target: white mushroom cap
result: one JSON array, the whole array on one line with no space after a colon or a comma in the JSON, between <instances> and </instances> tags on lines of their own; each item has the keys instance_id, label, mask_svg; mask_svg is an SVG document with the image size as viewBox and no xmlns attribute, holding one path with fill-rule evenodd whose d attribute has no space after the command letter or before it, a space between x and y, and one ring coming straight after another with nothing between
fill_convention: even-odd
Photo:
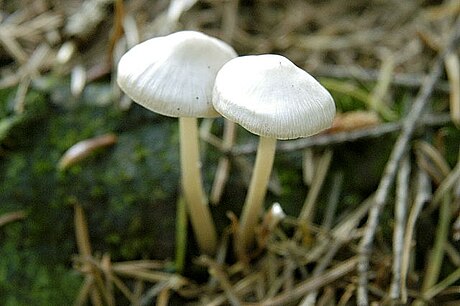
<instances>
[{"instance_id":1,"label":"white mushroom cap","mask_svg":"<svg viewBox=\"0 0 460 306\"><path fill-rule=\"evenodd\" d=\"M331 126L335 113L335 105L333 99L327 90L309 74L295 65L285 57L278 55L267 54L263 55L244 56L233 59L226 63L217 74L213 92L213 104L215 109L225 117L239 124L249 131L260 136L282 139L291 139L313 135Z\"/></svg>"},{"instance_id":2,"label":"white mushroom cap","mask_svg":"<svg viewBox=\"0 0 460 306\"><path fill-rule=\"evenodd\" d=\"M137 45L128 51L121 59L118 65L118 72L117 81L122 90L136 102L150 110L170 117L215 117L220 115L212 108L212 90L216 74L223 64L235 57L236 53L231 46L220 40L199 32L191 31L181 31L166 36L153 38Z\"/></svg>"}]
</instances>

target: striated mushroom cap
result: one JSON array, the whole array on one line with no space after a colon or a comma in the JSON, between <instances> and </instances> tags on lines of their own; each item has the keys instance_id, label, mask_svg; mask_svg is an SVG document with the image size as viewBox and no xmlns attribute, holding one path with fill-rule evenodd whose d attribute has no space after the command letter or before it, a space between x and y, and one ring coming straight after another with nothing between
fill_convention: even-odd
<instances>
[{"instance_id":1,"label":"striated mushroom cap","mask_svg":"<svg viewBox=\"0 0 460 306\"><path fill-rule=\"evenodd\" d=\"M117 81L121 89L137 103L156 113L173 117L215 117L220 115L212 108L212 90L216 74L227 61L237 56L233 48L224 42L218 39L199 32L191 31L181 31L166 36L153 38L137 45L128 51L121 59L118 65Z\"/></svg>"},{"instance_id":2,"label":"striated mushroom cap","mask_svg":"<svg viewBox=\"0 0 460 306\"><path fill-rule=\"evenodd\" d=\"M335 106L332 96L318 81L305 71L299 68L286 58L280 55L266 54L239 57L231 60L223 66L217 75L213 91L213 103L215 110L228 119L237 123L256 135L280 139L291 139L313 135L331 126L335 113Z\"/></svg>"}]
</instances>

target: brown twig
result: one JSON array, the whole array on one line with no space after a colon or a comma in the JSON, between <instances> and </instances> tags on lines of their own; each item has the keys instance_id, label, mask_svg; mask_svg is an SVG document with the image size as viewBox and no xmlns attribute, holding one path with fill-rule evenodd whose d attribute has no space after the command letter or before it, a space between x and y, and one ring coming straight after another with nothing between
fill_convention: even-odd
<instances>
[{"instance_id":1,"label":"brown twig","mask_svg":"<svg viewBox=\"0 0 460 306\"><path fill-rule=\"evenodd\" d=\"M404 123L402 121L398 122L394 122L384 123L374 127L342 132L332 133L325 133L310 137L301 139L279 142L277 147L277 151L282 152L291 152L307 148L335 145L347 142L351 142L363 139L377 138L387 134L398 132L403 128ZM449 114L433 115L422 116L417 122L415 127L420 128L427 126L438 126L443 125L451 121ZM252 144L241 145L236 147L228 153L235 156L251 154L256 151L256 145Z\"/></svg>"}]
</instances>

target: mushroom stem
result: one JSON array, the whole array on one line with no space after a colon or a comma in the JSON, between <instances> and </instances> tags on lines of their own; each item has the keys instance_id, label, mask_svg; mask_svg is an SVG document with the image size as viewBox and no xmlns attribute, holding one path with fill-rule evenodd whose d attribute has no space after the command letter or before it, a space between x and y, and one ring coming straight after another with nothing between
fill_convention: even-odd
<instances>
[{"instance_id":1,"label":"mushroom stem","mask_svg":"<svg viewBox=\"0 0 460 306\"><path fill-rule=\"evenodd\" d=\"M250 247L254 240L255 230L258 218L262 209L273 164L276 146L277 138L266 137L260 136L254 168L245 202L239 224L238 234L237 232L236 251L237 255L240 260L244 260L246 257L246 250Z\"/></svg>"},{"instance_id":2,"label":"mushroom stem","mask_svg":"<svg viewBox=\"0 0 460 306\"><path fill-rule=\"evenodd\" d=\"M192 226L198 245L201 251L209 255L213 255L216 249L217 241L216 229L208 206L202 183L200 158L199 151L199 141L197 123L197 119L193 117L179 117L180 147L182 182L182 187Z\"/></svg>"}]
</instances>

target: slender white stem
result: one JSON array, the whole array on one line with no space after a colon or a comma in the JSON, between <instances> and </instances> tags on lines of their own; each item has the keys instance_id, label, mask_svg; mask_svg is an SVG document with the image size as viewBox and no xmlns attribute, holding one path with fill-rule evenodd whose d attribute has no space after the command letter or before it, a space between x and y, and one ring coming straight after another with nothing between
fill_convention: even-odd
<instances>
[{"instance_id":1,"label":"slender white stem","mask_svg":"<svg viewBox=\"0 0 460 306\"><path fill-rule=\"evenodd\" d=\"M259 215L262 209L273 164L277 139L264 137L260 136L259 143L255 163L251 180L239 224L239 230L238 228L236 251L239 258L244 259L247 249L252 243L254 239L255 229Z\"/></svg>"},{"instance_id":2,"label":"slender white stem","mask_svg":"<svg viewBox=\"0 0 460 306\"><path fill-rule=\"evenodd\" d=\"M217 237L215 227L207 202L202 183L200 155L199 154L199 141L197 123L197 119L189 117L179 117L180 146L181 165L182 179L182 187L192 226L198 244L201 251L209 255L213 255L216 249L217 241Z\"/></svg>"}]
</instances>

